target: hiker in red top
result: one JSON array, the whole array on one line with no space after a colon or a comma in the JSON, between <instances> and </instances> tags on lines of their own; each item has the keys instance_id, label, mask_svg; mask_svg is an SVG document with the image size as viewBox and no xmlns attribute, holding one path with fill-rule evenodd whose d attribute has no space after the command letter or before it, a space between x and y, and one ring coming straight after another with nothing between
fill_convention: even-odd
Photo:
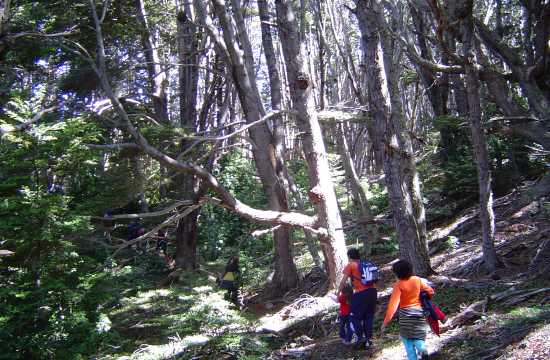
<instances>
[{"instance_id":1,"label":"hiker in red top","mask_svg":"<svg viewBox=\"0 0 550 360\"><path fill-rule=\"evenodd\" d=\"M353 332L351 327L350 316L350 304L351 298L353 294L353 290L351 286L347 285L343 289L341 293L338 298L340 304L339 315L339 335L343 343L347 345L351 343Z\"/></svg>"},{"instance_id":2,"label":"hiker in red top","mask_svg":"<svg viewBox=\"0 0 550 360\"><path fill-rule=\"evenodd\" d=\"M344 274L338 289L338 295L341 294L349 279L351 279L354 292L351 298L350 305L350 319L357 338L355 345L355 349L369 349L372 345L371 341L375 311L376 310L377 292L375 285L376 280L363 283L364 274L362 273L361 266L364 262L360 260L360 255L359 250L355 248L350 248L347 253L349 260L343 271ZM377 273L379 268L375 268Z\"/></svg>"}]
</instances>

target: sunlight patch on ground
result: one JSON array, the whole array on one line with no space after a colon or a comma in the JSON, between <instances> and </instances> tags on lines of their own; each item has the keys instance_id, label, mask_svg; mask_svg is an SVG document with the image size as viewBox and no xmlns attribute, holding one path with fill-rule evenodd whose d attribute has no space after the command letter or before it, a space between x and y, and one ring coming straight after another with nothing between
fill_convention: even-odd
<instances>
[{"instance_id":1,"label":"sunlight patch on ground","mask_svg":"<svg viewBox=\"0 0 550 360\"><path fill-rule=\"evenodd\" d=\"M210 340L208 337L201 335L191 335L193 336L188 336L181 339L177 337L173 339L169 343L161 345L145 345L136 350L132 356L127 358L129 360L163 360L172 358L184 352L189 346L202 345L206 343Z\"/></svg>"},{"instance_id":2,"label":"sunlight patch on ground","mask_svg":"<svg viewBox=\"0 0 550 360\"><path fill-rule=\"evenodd\" d=\"M439 227L429 232L429 239L432 240L442 238L447 236L450 234L462 224L476 216L477 216L477 212L469 213L462 216L456 219L448 225Z\"/></svg>"},{"instance_id":3,"label":"sunlight patch on ground","mask_svg":"<svg viewBox=\"0 0 550 360\"><path fill-rule=\"evenodd\" d=\"M135 297L122 299L123 305L142 305L139 307L145 308L149 308L151 303L158 298L164 298L169 296L171 292L166 289L159 289L155 290L152 290L140 293Z\"/></svg>"}]
</instances>

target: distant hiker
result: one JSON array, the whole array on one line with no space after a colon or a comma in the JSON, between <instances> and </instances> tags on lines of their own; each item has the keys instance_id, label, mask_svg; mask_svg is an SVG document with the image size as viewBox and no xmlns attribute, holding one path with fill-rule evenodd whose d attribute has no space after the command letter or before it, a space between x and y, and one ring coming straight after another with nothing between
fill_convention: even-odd
<instances>
[{"instance_id":1,"label":"distant hiker","mask_svg":"<svg viewBox=\"0 0 550 360\"><path fill-rule=\"evenodd\" d=\"M351 327L350 314L350 306L351 298L353 295L353 289L350 285L346 285L342 290L341 294L337 297L340 304L339 313L339 335L343 343L347 345L352 343L353 332Z\"/></svg>"},{"instance_id":2,"label":"distant hiker","mask_svg":"<svg viewBox=\"0 0 550 360\"><path fill-rule=\"evenodd\" d=\"M140 251L141 250L144 255L147 251L148 247L148 240L146 239L147 240L138 242L137 247ZM142 225L140 225L136 232L136 238L138 238L144 235L145 235L146 231L145 227Z\"/></svg>"},{"instance_id":3,"label":"distant hiker","mask_svg":"<svg viewBox=\"0 0 550 360\"><path fill-rule=\"evenodd\" d=\"M233 256L228 262L226 266L220 282L220 288L227 290L225 297L225 299L231 301L237 305L238 305L238 282L240 274L239 263L239 256Z\"/></svg>"},{"instance_id":4,"label":"distant hiker","mask_svg":"<svg viewBox=\"0 0 550 360\"><path fill-rule=\"evenodd\" d=\"M138 237L137 234L138 230L142 227L140 220L141 219L136 218L128 225L127 232L128 233L127 236L128 241L130 241Z\"/></svg>"},{"instance_id":5,"label":"distant hiker","mask_svg":"<svg viewBox=\"0 0 550 360\"><path fill-rule=\"evenodd\" d=\"M162 251L162 252L166 257L167 255L167 236L165 231L161 229L159 229L157 233L157 240L156 247L155 251L157 252Z\"/></svg>"},{"instance_id":6,"label":"distant hiker","mask_svg":"<svg viewBox=\"0 0 550 360\"><path fill-rule=\"evenodd\" d=\"M375 284L378 279L378 268L372 262L361 260L359 250L355 248L350 248L347 253L349 260L343 271L343 276L338 289L338 295L341 294L349 279L351 279L352 285L354 292L351 298L350 307L350 319L357 338L355 345L356 349L369 349L372 345L372 333L377 297L377 290Z\"/></svg>"},{"instance_id":7,"label":"distant hiker","mask_svg":"<svg viewBox=\"0 0 550 360\"><path fill-rule=\"evenodd\" d=\"M422 360L428 359L428 352L425 347L425 340L428 326L421 304L420 292L426 292L430 298L434 295L434 290L417 276L413 275L412 265L408 262L404 260L400 260L391 267L398 280L394 285L381 330L383 336L386 326L390 323L398 308L399 308L399 317L400 337L405 347L408 359L411 360L418 360L417 353Z\"/></svg>"},{"instance_id":8,"label":"distant hiker","mask_svg":"<svg viewBox=\"0 0 550 360\"><path fill-rule=\"evenodd\" d=\"M141 221L139 218L135 218L128 226L128 241L131 241L145 234L145 229L143 225L142 226ZM137 249L142 251L143 252L147 251L146 250L146 245L140 242L136 245Z\"/></svg>"},{"instance_id":9,"label":"distant hiker","mask_svg":"<svg viewBox=\"0 0 550 360\"><path fill-rule=\"evenodd\" d=\"M113 216L112 212L111 211L107 211L103 216L103 221L102 221L105 231L104 233L107 240L110 244L112 241L111 233L114 229L115 225L115 221L112 216Z\"/></svg>"}]
</instances>

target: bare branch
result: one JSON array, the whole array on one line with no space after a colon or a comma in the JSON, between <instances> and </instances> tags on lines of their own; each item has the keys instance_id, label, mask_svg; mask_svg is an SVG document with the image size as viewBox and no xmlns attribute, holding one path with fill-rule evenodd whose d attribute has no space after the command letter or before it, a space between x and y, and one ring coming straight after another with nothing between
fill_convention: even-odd
<instances>
[{"instance_id":1,"label":"bare branch","mask_svg":"<svg viewBox=\"0 0 550 360\"><path fill-rule=\"evenodd\" d=\"M141 147L140 147L134 143L118 143L116 144L83 144L86 146L91 149L94 149L106 151L117 151L123 149L132 149L142 151Z\"/></svg>"},{"instance_id":2,"label":"bare branch","mask_svg":"<svg viewBox=\"0 0 550 360\"><path fill-rule=\"evenodd\" d=\"M220 49L220 53L227 59L231 57L224 41L217 31L213 23L211 17L207 13L202 0L194 0L194 4L198 12L198 18L202 20L202 25L206 30L216 45Z\"/></svg>"},{"instance_id":3,"label":"bare branch","mask_svg":"<svg viewBox=\"0 0 550 360\"><path fill-rule=\"evenodd\" d=\"M91 219L102 220L104 221L120 219L133 219L153 217L164 215L172 211L181 206L190 206L196 204L191 201L178 201L173 204L162 210L157 211L153 212L142 213L132 214L123 214L108 216L99 217L95 216L91 216Z\"/></svg>"},{"instance_id":4,"label":"bare branch","mask_svg":"<svg viewBox=\"0 0 550 360\"><path fill-rule=\"evenodd\" d=\"M76 34L76 26L65 31L56 33L46 34L48 33L30 32L23 32L12 34L8 34L4 36L4 37L0 39L0 43L4 42L8 42L19 38L26 37L50 38L54 38L68 36Z\"/></svg>"},{"instance_id":5,"label":"bare branch","mask_svg":"<svg viewBox=\"0 0 550 360\"><path fill-rule=\"evenodd\" d=\"M177 214L171 217L160 224L156 226L151 230L145 234L139 237L126 242L120 246L118 248L110 257L111 258L115 257L120 251L134 244L136 244L148 238L153 236L161 229L168 226L182 218L183 218L190 214L194 211L202 206L206 201L199 201L196 205L190 206L180 214Z\"/></svg>"},{"instance_id":6,"label":"bare branch","mask_svg":"<svg viewBox=\"0 0 550 360\"><path fill-rule=\"evenodd\" d=\"M327 230L320 227L317 217L307 215L294 212L283 212L255 209L237 200L227 189L223 187L213 175L203 168L193 163L179 161L163 153L149 144L146 138L135 128L121 102L115 94L108 80L105 63L105 51L101 28L93 0L89 0L96 29L97 53L97 67L93 61L91 65L98 76L103 90L109 99L124 128L135 140L137 145L142 148L144 152L164 165L180 172L195 175L204 181L205 185L215 192L222 199L217 201L217 205L230 209L239 215L255 222L269 224L281 224L301 227L316 233L327 235ZM131 243L139 242L138 238Z\"/></svg>"},{"instance_id":7,"label":"bare branch","mask_svg":"<svg viewBox=\"0 0 550 360\"><path fill-rule=\"evenodd\" d=\"M219 141L227 139L236 135L252 127L262 123L274 117L278 116L282 114L291 114L296 113L292 110L278 110L270 113L260 119L250 123L237 130L232 133L225 135L217 137L212 137L190 136L186 136L182 138L188 139L192 139L202 141Z\"/></svg>"},{"instance_id":8,"label":"bare branch","mask_svg":"<svg viewBox=\"0 0 550 360\"><path fill-rule=\"evenodd\" d=\"M105 0L104 5L102 10L102 14L100 20L98 21L102 24L104 22L107 12L108 8L110 5L110 0Z\"/></svg>"},{"instance_id":9,"label":"bare branch","mask_svg":"<svg viewBox=\"0 0 550 360\"><path fill-rule=\"evenodd\" d=\"M275 231L281 227L281 225L277 225L277 226L267 229L256 230L251 233L250 235L255 238L262 236Z\"/></svg>"},{"instance_id":10,"label":"bare branch","mask_svg":"<svg viewBox=\"0 0 550 360\"><path fill-rule=\"evenodd\" d=\"M14 126L6 125L0 128L0 137L7 133L25 130L37 122L41 119L46 115L56 110L60 106L53 106L42 110L36 114L28 121Z\"/></svg>"},{"instance_id":11,"label":"bare branch","mask_svg":"<svg viewBox=\"0 0 550 360\"><path fill-rule=\"evenodd\" d=\"M540 121L540 120L534 117L528 116L504 116L502 117L496 117L490 118L488 122L486 123L500 122L504 121L525 122L535 122Z\"/></svg>"},{"instance_id":12,"label":"bare branch","mask_svg":"<svg viewBox=\"0 0 550 360\"><path fill-rule=\"evenodd\" d=\"M522 65L522 61L518 55L517 51L498 40L498 36L479 20L474 18L474 22L476 30L484 44L491 50L501 57L510 67Z\"/></svg>"}]
</instances>

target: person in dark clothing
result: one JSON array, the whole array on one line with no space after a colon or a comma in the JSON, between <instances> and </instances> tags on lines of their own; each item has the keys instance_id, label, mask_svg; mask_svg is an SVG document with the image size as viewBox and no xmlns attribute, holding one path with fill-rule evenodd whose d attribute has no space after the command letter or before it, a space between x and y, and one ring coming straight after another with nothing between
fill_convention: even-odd
<instances>
[{"instance_id":1,"label":"person in dark clothing","mask_svg":"<svg viewBox=\"0 0 550 360\"><path fill-rule=\"evenodd\" d=\"M220 282L220 288L227 290L227 292L225 296L226 300L229 300L238 305L238 283L240 274L239 263L239 257L234 255L228 262L226 266Z\"/></svg>"},{"instance_id":2,"label":"person in dark clothing","mask_svg":"<svg viewBox=\"0 0 550 360\"><path fill-rule=\"evenodd\" d=\"M373 331L373 327L377 298L377 290L374 283L365 285L361 282L360 259L359 249L353 248L347 251L349 262L345 267L343 271L343 277L340 283L337 296L341 294L349 279L351 279L352 286L354 292L351 298L350 309L350 319L357 338L355 345L356 349L369 349L372 344L371 340Z\"/></svg>"},{"instance_id":3,"label":"person in dark clothing","mask_svg":"<svg viewBox=\"0 0 550 360\"><path fill-rule=\"evenodd\" d=\"M159 229L157 233L157 242L155 251L157 252L162 251L162 252L166 257L167 253L167 236L165 231L161 229Z\"/></svg>"}]
</instances>

